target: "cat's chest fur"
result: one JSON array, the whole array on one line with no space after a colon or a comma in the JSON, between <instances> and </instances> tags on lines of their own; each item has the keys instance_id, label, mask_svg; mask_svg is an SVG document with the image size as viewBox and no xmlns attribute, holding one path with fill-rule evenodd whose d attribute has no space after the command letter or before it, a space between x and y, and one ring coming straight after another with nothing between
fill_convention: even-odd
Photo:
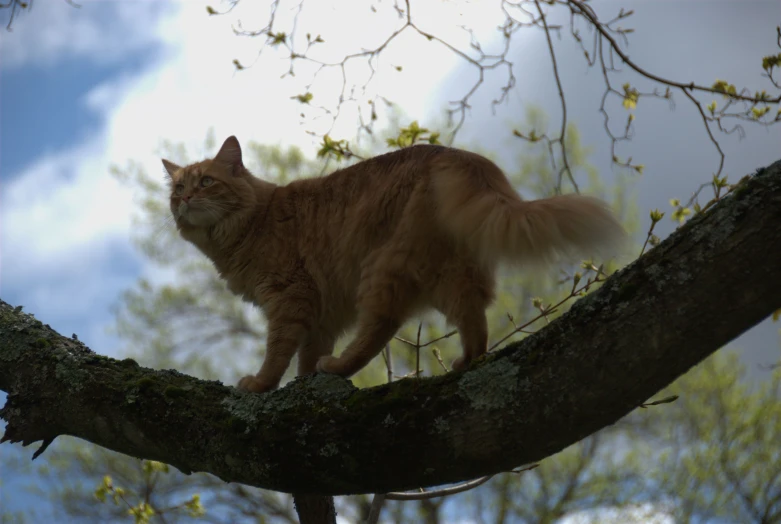
<instances>
[{"instance_id":1,"label":"cat's chest fur","mask_svg":"<svg viewBox=\"0 0 781 524\"><path fill-rule=\"evenodd\" d=\"M260 262L262 255L248 259L236 258L219 256L212 259L221 277L226 283L228 290L246 301L254 304L263 309L281 287L281 278L273 269Z\"/></svg>"},{"instance_id":2,"label":"cat's chest fur","mask_svg":"<svg viewBox=\"0 0 781 524\"><path fill-rule=\"evenodd\" d=\"M267 268L260 267L259 261L263 257L241 252L246 250L231 245L232 249L221 246L212 239L208 231L187 231L183 236L200 250L214 265L220 277L225 283L230 292L248 302L253 303L262 308L268 298L257 292L269 278L265 276Z\"/></svg>"},{"instance_id":3,"label":"cat's chest fur","mask_svg":"<svg viewBox=\"0 0 781 524\"><path fill-rule=\"evenodd\" d=\"M235 295L240 296L244 301L253 303L262 308L265 301L257 299L260 298L253 292L252 288L245 283L243 279L237 277L233 277L229 275L222 274L222 277L226 282L228 290Z\"/></svg>"},{"instance_id":4,"label":"cat's chest fur","mask_svg":"<svg viewBox=\"0 0 781 524\"><path fill-rule=\"evenodd\" d=\"M297 270L297 259L288 246L273 239L273 235L260 235L246 245L229 250L218 250L210 257L230 292L266 311L268 304L286 292L291 285L298 285L307 277Z\"/></svg>"}]
</instances>

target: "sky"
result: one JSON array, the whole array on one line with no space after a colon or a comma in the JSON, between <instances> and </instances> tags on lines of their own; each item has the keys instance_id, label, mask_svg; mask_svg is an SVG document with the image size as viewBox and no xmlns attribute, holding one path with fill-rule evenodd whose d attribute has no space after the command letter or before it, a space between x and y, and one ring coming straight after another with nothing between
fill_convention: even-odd
<instances>
[{"instance_id":1,"label":"sky","mask_svg":"<svg viewBox=\"0 0 781 524\"><path fill-rule=\"evenodd\" d=\"M113 319L110 308L139 277L167 278L140 256L131 241L134 192L111 177L109 166L133 160L162 177L158 148L163 140L186 143L196 152L211 128L219 141L234 133L240 140L298 146L313 154L316 141L305 131L325 125L327 120L301 122L302 106L290 96L306 91L307 69L302 67L295 77L282 78L288 63L275 53L258 54L260 39L236 37L231 29L238 20L251 29L267 17L267 2L242 2L234 12L224 17L207 16L206 5L220 6L217 2L83 1L78 9L62 1L36 2L16 19L13 31L0 33L0 298L13 305L20 305L63 334L74 334L101 354L116 355L119 344L107 331ZM765 88L759 65L762 56L775 51L775 27L781 14L777 1L599 2L599 9L612 14L621 6L635 9L629 56L660 75L709 84L722 77L755 90ZM663 101L641 101L636 111L637 132L632 142L620 152L647 166L633 186L644 220L651 207L669 211L669 198L686 198L700 184L709 180L718 160L694 109L678 94L674 111ZM460 140L495 150L500 158L510 162L520 148L508 131L522 119L528 103L542 106L556 124L560 109L546 44L539 31L519 31L511 54L518 83L494 116L489 106L504 78L491 73L475 97ZM436 121L448 101L461 98L476 72L442 47L410 33L403 35L382 55L382 67L369 91L391 96L407 114L426 122ZM378 44L396 20L387 1L373 14L367 1L315 2L298 23L322 35L329 47L323 59L333 59L345 51ZM587 68L578 49L564 33L555 43L568 103L568 117L580 127L586 143L595 149L591 160L610 177L609 153L598 107L602 89L600 71ZM480 38L490 33L498 22L498 11L469 2L419 1L413 15L421 26L462 44L466 37L457 24L470 23ZM763 128L747 125L745 138L717 135L727 155L725 171L732 180L781 158L781 127ZM778 354L778 327L766 322L736 341L756 376L762 376L757 364L774 362ZM339 74L326 71L312 92L325 103L339 95ZM351 121L347 118L331 132L334 137L352 137ZM634 74L615 80L643 84ZM287 9L277 13L282 23L293 15ZM232 60L254 67L237 72ZM368 72L356 65L349 73L363 76ZM0 455L17 451L0 445ZM665 222L661 233L669 233L673 224ZM8 479L0 503L8 500Z\"/></svg>"}]
</instances>

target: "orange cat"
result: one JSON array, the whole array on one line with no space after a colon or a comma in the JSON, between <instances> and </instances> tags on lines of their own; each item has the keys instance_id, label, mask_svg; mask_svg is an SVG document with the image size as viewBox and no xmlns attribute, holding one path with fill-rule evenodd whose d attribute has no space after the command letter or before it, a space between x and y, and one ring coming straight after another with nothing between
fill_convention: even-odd
<instances>
[{"instance_id":1,"label":"orange cat","mask_svg":"<svg viewBox=\"0 0 781 524\"><path fill-rule=\"evenodd\" d=\"M215 158L184 167L162 160L171 180L170 207L182 237L199 248L214 264L231 291L262 308L268 320L267 354L259 373L242 378L238 387L259 393L276 388L296 351L299 356L298 374L320 371L345 376L354 374L377 356L407 318L425 309L436 308L459 330L464 353L452 365L458 371L487 351L486 309L493 300L496 268L500 262L549 263L562 256L590 255L617 247L625 232L602 201L579 195L558 196L534 201L522 201L498 166L482 156L453 148L420 145L381 155L323 177L299 180L280 186L256 178L244 167L239 142L232 136L226 140ZM357 333L340 357L331 356L336 339L357 322Z\"/></svg>"}]
</instances>

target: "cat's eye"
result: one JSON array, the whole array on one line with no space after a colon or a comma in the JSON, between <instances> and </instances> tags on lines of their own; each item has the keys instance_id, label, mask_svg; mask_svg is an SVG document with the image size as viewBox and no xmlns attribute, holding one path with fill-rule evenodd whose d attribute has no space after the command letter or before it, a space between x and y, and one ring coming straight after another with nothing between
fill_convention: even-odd
<instances>
[{"instance_id":1,"label":"cat's eye","mask_svg":"<svg viewBox=\"0 0 781 524\"><path fill-rule=\"evenodd\" d=\"M177 184L175 187L175 193L176 195L180 195L182 194L184 190L184 186L181 184Z\"/></svg>"},{"instance_id":2,"label":"cat's eye","mask_svg":"<svg viewBox=\"0 0 781 524\"><path fill-rule=\"evenodd\" d=\"M214 180L212 178L208 176L204 176L201 180L200 185L203 187L207 187L213 184Z\"/></svg>"}]
</instances>

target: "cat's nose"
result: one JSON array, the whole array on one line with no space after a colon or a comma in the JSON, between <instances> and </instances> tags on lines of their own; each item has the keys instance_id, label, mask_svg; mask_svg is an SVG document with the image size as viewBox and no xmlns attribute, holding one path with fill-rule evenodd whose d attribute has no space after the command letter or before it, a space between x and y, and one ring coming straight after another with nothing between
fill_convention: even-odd
<instances>
[{"instance_id":1,"label":"cat's nose","mask_svg":"<svg viewBox=\"0 0 781 524\"><path fill-rule=\"evenodd\" d=\"M186 203L188 203L191 198L191 196L185 195L186 196L182 196L182 200Z\"/></svg>"}]
</instances>

